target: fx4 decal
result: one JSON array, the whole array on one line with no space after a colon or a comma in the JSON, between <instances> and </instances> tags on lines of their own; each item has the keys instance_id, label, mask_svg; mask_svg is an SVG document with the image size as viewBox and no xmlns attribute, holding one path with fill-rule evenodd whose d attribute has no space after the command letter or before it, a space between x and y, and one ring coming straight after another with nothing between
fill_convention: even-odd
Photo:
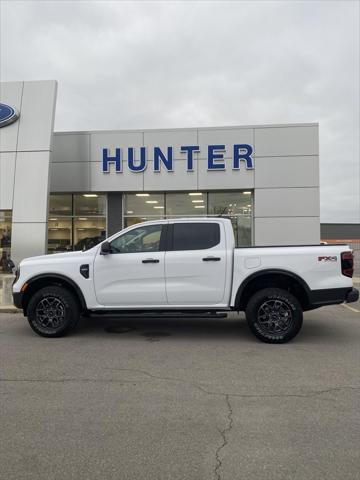
<instances>
[{"instance_id":1,"label":"fx4 decal","mask_svg":"<svg viewBox=\"0 0 360 480\"><path fill-rule=\"evenodd\" d=\"M318 259L319 262L336 262L337 260L337 256L319 256Z\"/></svg>"}]
</instances>

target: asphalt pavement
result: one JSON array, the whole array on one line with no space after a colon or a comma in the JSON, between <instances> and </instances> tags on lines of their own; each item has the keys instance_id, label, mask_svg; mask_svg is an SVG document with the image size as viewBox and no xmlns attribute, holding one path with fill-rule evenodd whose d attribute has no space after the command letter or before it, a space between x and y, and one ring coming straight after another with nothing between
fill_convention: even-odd
<instances>
[{"instance_id":1,"label":"asphalt pavement","mask_svg":"<svg viewBox=\"0 0 360 480\"><path fill-rule=\"evenodd\" d=\"M295 340L285 345L269 345L258 342L248 331L243 314L233 314L227 319L83 319L77 331L69 337L58 339L44 339L34 334L20 314L0 314L0 398L1 402L0 457L0 480L219 480L300 480L355 480L360 478L360 304L351 304L352 310L342 305L323 308L305 314L303 330Z\"/></svg>"}]
</instances>

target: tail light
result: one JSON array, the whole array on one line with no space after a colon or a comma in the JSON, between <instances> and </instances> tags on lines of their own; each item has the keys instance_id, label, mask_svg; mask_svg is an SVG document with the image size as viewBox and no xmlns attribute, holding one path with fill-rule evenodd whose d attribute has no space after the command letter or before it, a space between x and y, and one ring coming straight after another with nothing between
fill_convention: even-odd
<instances>
[{"instance_id":1,"label":"tail light","mask_svg":"<svg viewBox=\"0 0 360 480\"><path fill-rule=\"evenodd\" d=\"M353 255L352 251L341 252L341 264L342 274L345 276L352 278L354 270L354 264Z\"/></svg>"}]
</instances>

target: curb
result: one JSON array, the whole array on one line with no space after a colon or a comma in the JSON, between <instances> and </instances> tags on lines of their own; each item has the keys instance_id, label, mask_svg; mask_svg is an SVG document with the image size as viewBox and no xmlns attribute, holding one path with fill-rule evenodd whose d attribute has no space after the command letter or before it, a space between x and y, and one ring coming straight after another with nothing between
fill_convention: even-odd
<instances>
[{"instance_id":1,"label":"curb","mask_svg":"<svg viewBox=\"0 0 360 480\"><path fill-rule=\"evenodd\" d=\"M0 306L0 314L3 313L20 313L23 311L17 308L10 305L8 306Z\"/></svg>"}]
</instances>

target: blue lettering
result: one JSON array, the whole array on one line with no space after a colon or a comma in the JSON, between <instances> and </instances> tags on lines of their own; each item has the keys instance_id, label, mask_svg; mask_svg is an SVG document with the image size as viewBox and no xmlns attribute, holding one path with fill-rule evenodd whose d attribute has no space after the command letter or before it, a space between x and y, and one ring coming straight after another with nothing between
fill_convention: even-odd
<instances>
[{"instance_id":1,"label":"blue lettering","mask_svg":"<svg viewBox=\"0 0 360 480\"><path fill-rule=\"evenodd\" d=\"M233 151L232 170L240 170L241 166L241 161L245 162L244 166L247 170L255 168L253 154L253 147L248 144L233 144ZM225 145L208 145L208 164L207 169L217 171L226 170L225 153L226 150ZM160 172L162 167L168 172L173 172L174 163L173 154L173 147L167 147L167 154L164 154L160 147L154 147L153 168L153 172ZM122 149L117 147L111 151L115 151L115 155L111 155L109 148L102 148L102 173L109 173L111 169L111 164L115 164L115 173L122 173L123 169ZM140 147L140 158L136 160L136 148L132 147L127 148L128 152L127 163L129 171L134 172L143 172L147 167L147 147ZM197 145L186 145L180 147L180 152L184 154L186 159L188 172L194 172L194 154L200 152L200 147Z\"/></svg>"},{"instance_id":2,"label":"blue lettering","mask_svg":"<svg viewBox=\"0 0 360 480\"><path fill-rule=\"evenodd\" d=\"M253 152L253 148L250 145L246 144L236 144L234 146L233 165L233 169L240 169L240 162L241 160L245 161L246 170L247 169L254 169L253 159L251 156Z\"/></svg>"},{"instance_id":3,"label":"blue lettering","mask_svg":"<svg viewBox=\"0 0 360 480\"><path fill-rule=\"evenodd\" d=\"M145 170L147 165L146 154L146 147L140 147L140 164L136 165L135 166L135 161L134 148L130 147L129 149L128 147L128 167L130 171L135 172L140 172Z\"/></svg>"},{"instance_id":4,"label":"blue lettering","mask_svg":"<svg viewBox=\"0 0 360 480\"><path fill-rule=\"evenodd\" d=\"M225 164L224 162L220 163L215 163L216 160L223 159L224 157L223 153L217 153L215 152L216 150L225 151L225 145L209 145L208 148L208 170L225 170Z\"/></svg>"},{"instance_id":5,"label":"blue lettering","mask_svg":"<svg viewBox=\"0 0 360 480\"><path fill-rule=\"evenodd\" d=\"M121 148L116 148L115 151L115 156L110 158L109 153L109 149L105 148L103 148L103 160L102 169L103 173L109 173L110 171L110 165L111 163L115 163L115 170L117 173L122 172L121 152Z\"/></svg>"},{"instance_id":6,"label":"blue lettering","mask_svg":"<svg viewBox=\"0 0 360 480\"><path fill-rule=\"evenodd\" d=\"M187 171L193 171L193 153L196 152L200 152L199 146L181 146L181 152L184 153L186 152L187 154Z\"/></svg>"},{"instance_id":7,"label":"blue lettering","mask_svg":"<svg viewBox=\"0 0 360 480\"><path fill-rule=\"evenodd\" d=\"M173 148L171 147L167 147L167 157L165 156L159 147L154 147L154 172L160 172L160 163L161 161L164 165L167 171L173 171Z\"/></svg>"}]
</instances>

